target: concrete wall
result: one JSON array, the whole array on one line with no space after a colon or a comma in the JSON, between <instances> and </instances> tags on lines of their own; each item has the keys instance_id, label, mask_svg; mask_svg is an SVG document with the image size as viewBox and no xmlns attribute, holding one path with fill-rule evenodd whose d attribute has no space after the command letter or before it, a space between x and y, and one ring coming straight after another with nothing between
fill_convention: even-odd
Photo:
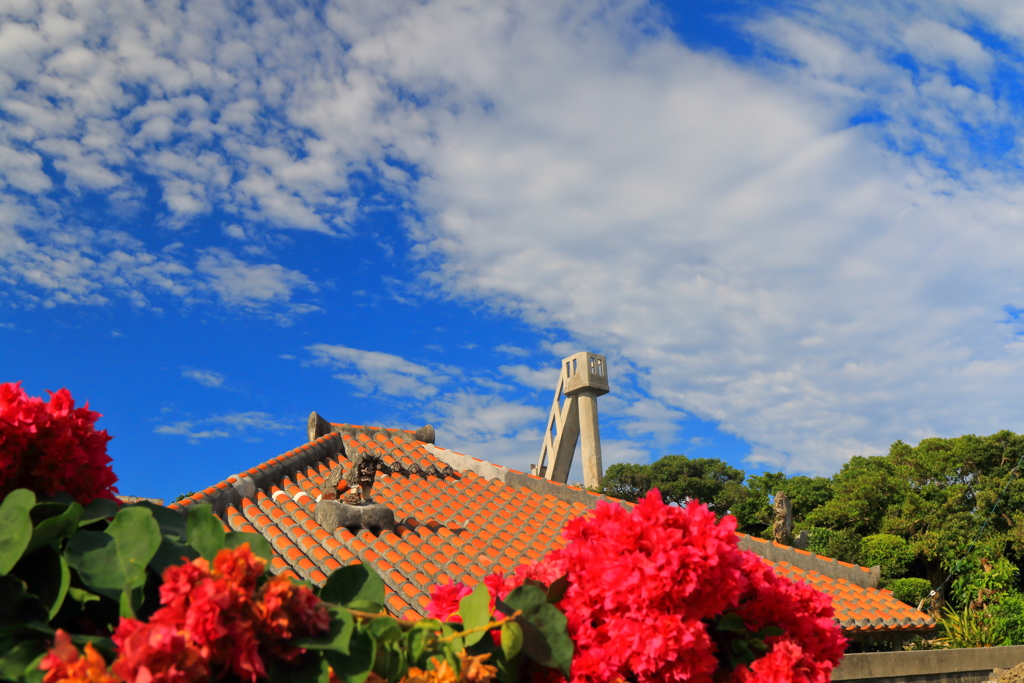
<instances>
[{"instance_id":1,"label":"concrete wall","mask_svg":"<svg viewBox=\"0 0 1024 683\"><path fill-rule=\"evenodd\" d=\"M1024 646L1001 647L851 654L846 655L831 677L832 681L876 683L983 683L996 668L1010 668L1024 662Z\"/></svg>"}]
</instances>

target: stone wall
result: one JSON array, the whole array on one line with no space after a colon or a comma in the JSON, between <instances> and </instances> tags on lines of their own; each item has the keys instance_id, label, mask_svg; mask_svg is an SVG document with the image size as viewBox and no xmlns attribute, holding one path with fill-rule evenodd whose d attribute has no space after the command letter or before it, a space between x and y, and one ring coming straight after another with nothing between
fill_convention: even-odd
<instances>
[{"instance_id":1,"label":"stone wall","mask_svg":"<svg viewBox=\"0 0 1024 683\"><path fill-rule=\"evenodd\" d=\"M858 683L980 683L987 680L995 668L1010 668L1024 662L1024 646L1001 647L847 654L833 674L830 680Z\"/></svg>"}]
</instances>

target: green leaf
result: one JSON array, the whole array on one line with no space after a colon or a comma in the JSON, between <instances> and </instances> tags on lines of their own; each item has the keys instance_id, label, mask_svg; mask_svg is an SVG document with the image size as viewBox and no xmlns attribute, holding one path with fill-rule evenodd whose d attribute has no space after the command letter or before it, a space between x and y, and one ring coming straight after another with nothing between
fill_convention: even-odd
<instances>
[{"instance_id":1,"label":"green leaf","mask_svg":"<svg viewBox=\"0 0 1024 683\"><path fill-rule=\"evenodd\" d=\"M80 531L68 541L64 554L69 566L76 570L85 587L94 592L117 601L126 582L126 578L118 557L117 546L114 538L106 533L95 531Z\"/></svg>"},{"instance_id":2,"label":"green leaf","mask_svg":"<svg viewBox=\"0 0 1024 683\"><path fill-rule=\"evenodd\" d=\"M501 630L501 649L507 661L516 656L521 651L523 644L523 632L521 626L513 621L503 623Z\"/></svg>"},{"instance_id":3,"label":"green leaf","mask_svg":"<svg viewBox=\"0 0 1024 683\"><path fill-rule=\"evenodd\" d=\"M354 619L348 610L331 604L329 608L331 617L329 632L323 636L298 638L292 641L294 646L308 649L323 650L333 650L346 655L350 654L349 646L354 629Z\"/></svg>"},{"instance_id":4,"label":"green leaf","mask_svg":"<svg viewBox=\"0 0 1024 683\"><path fill-rule=\"evenodd\" d=\"M40 669L39 666L47 653L43 652L38 655L26 668L25 673L25 683L43 683L45 672Z\"/></svg>"},{"instance_id":5,"label":"green leaf","mask_svg":"<svg viewBox=\"0 0 1024 683\"><path fill-rule=\"evenodd\" d=\"M212 513L212 506L208 504L190 506L188 515L187 528L188 544L194 548L201 556L209 561L213 560L217 552L224 547L226 535L222 521Z\"/></svg>"},{"instance_id":6,"label":"green leaf","mask_svg":"<svg viewBox=\"0 0 1024 683\"><path fill-rule=\"evenodd\" d=\"M441 621L434 619L422 619L414 622L406 635L410 666L417 666L424 669L427 662L428 645L436 645L436 633L442 630Z\"/></svg>"},{"instance_id":7,"label":"green leaf","mask_svg":"<svg viewBox=\"0 0 1024 683\"><path fill-rule=\"evenodd\" d=\"M159 547L148 565L157 575L162 575L167 567L181 565L199 557L199 553L191 546L180 543L169 537L164 536Z\"/></svg>"},{"instance_id":8,"label":"green leaf","mask_svg":"<svg viewBox=\"0 0 1024 683\"><path fill-rule=\"evenodd\" d=\"M308 652L291 662L285 662L275 658L270 661L267 673L268 683L328 683L329 679L328 663L319 652Z\"/></svg>"},{"instance_id":9,"label":"green leaf","mask_svg":"<svg viewBox=\"0 0 1024 683\"><path fill-rule=\"evenodd\" d=\"M545 666L559 669L568 677L574 646L567 632L567 621L563 613L547 601L547 594L537 586L523 585L512 591L503 603L502 613L510 614L518 610L523 614L515 619L523 631L523 651L533 660Z\"/></svg>"},{"instance_id":10,"label":"green leaf","mask_svg":"<svg viewBox=\"0 0 1024 683\"><path fill-rule=\"evenodd\" d=\"M363 631L356 631L350 643L350 655L346 656L334 650L324 650L323 654L339 679L347 683L363 683L367 678L373 667L376 655L376 644L372 635Z\"/></svg>"},{"instance_id":11,"label":"green leaf","mask_svg":"<svg viewBox=\"0 0 1024 683\"><path fill-rule=\"evenodd\" d=\"M107 519L111 519L116 516L119 508L117 501L101 498L97 498L84 508L79 520L79 526L85 526L99 520Z\"/></svg>"},{"instance_id":12,"label":"green leaf","mask_svg":"<svg viewBox=\"0 0 1024 683\"><path fill-rule=\"evenodd\" d=\"M125 507L139 507L148 509L159 525L161 534L165 536L169 536L184 542L187 536L186 520L180 513L165 507L157 505L148 501L141 501Z\"/></svg>"},{"instance_id":13,"label":"green leaf","mask_svg":"<svg viewBox=\"0 0 1024 683\"><path fill-rule=\"evenodd\" d=\"M384 599L384 584L379 575L365 564L353 564L334 571L319 592L320 599L350 608L379 614L383 609Z\"/></svg>"},{"instance_id":14,"label":"green leaf","mask_svg":"<svg viewBox=\"0 0 1024 683\"><path fill-rule=\"evenodd\" d=\"M746 633L746 628L745 624L741 616L734 612L730 612L721 616L715 628L719 631L741 633Z\"/></svg>"},{"instance_id":15,"label":"green leaf","mask_svg":"<svg viewBox=\"0 0 1024 683\"><path fill-rule=\"evenodd\" d=\"M741 663L749 666L757 657L749 647L747 642L743 640L735 640L732 644L732 648L733 654L731 658L734 666Z\"/></svg>"},{"instance_id":16,"label":"green leaf","mask_svg":"<svg viewBox=\"0 0 1024 683\"><path fill-rule=\"evenodd\" d=\"M56 515L47 517L37 524L33 531L30 543L26 552L30 553L38 548L55 540L59 540L73 536L77 532L79 519L83 510L82 506L74 502L67 506L61 506L64 510ZM44 503L49 506L54 503Z\"/></svg>"},{"instance_id":17,"label":"green leaf","mask_svg":"<svg viewBox=\"0 0 1024 683\"><path fill-rule=\"evenodd\" d=\"M473 629L485 626L490 620L490 595L485 583L478 583L472 592L460 600L458 613L462 619L465 632ZM480 641L487 631L477 631L464 636L465 646L470 647Z\"/></svg>"},{"instance_id":18,"label":"green leaf","mask_svg":"<svg viewBox=\"0 0 1024 683\"><path fill-rule=\"evenodd\" d=\"M426 649L427 641L431 634L428 630L421 628L413 628L408 631L406 635L410 664L415 665L419 664Z\"/></svg>"},{"instance_id":19,"label":"green leaf","mask_svg":"<svg viewBox=\"0 0 1024 683\"><path fill-rule=\"evenodd\" d=\"M48 608L50 618L56 615L64 601L70 582L70 571L63 557L53 546L45 545L34 552L26 554L14 569L14 573L24 580L28 593L37 596Z\"/></svg>"},{"instance_id":20,"label":"green leaf","mask_svg":"<svg viewBox=\"0 0 1024 683\"><path fill-rule=\"evenodd\" d=\"M408 660L403 647L397 640L384 643L378 642L377 654L373 670L386 681L393 682L399 681L408 670Z\"/></svg>"},{"instance_id":21,"label":"green leaf","mask_svg":"<svg viewBox=\"0 0 1024 683\"><path fill-rule=\"evenodd\" d=\"M28 593L24 582L14 575L0 576L0 629L15 626L22 626L31 624L46 625L48 621L48 610L46 605L37 597Z\"/></svg>"},{"instance_id":22,"label":"green leaf","mask_svg":"<svg viewBox=\"0 0 1024 683\"><path fill-rule=\"evenodd\" d=\"M100 597L83 589L71 587L68 592L68 596L83 606L90 602L99 601Z\"/></svg>"},{"instance_id":23,"label":"green leaf","mask_svg":"<svg viewBox=\"0 0 1024 683\"><path fill-rule=\"evenodd\" d=\"M390 617L379 617L369 621L365 626L366 632L370 633L374 638L378 645L401 640L403 636L401 628L396 620Z\"/></svg>"},{"instance_id":24,"label":"green leaf","mask_svg":"<svg viewBox=\"0 0 1024 683\"><path fill-rule=\"evenodd\" d=\"M30 515L34 526L38 526L43 521L52 517L62 515L73 501L65 502L37 498L37 502L32 508Z\"/></svg>"},{"instance_id":25,"label":"green leaf","mask_svg":"<svg viewBox=\"0 0 1024 683\"><path fill-rule=\"evenodd\" d=\"M159 525L149 510L143 507L127 506L119 511L107 529L107 534L115 539L117 559L125 577L124 592L121 597L121 617L135 617L136 599L142 596L136 591L145 585L146 577L146 568L155 555L163 540Z\"/></svg>"},{"instance_id":26,"label":"green leaf","mask_svg":"<svg viewBox=\"0 0 1024 683\"><path fill-rule=\"evenodd\" d=\"M464 643L462 637L452 638L453 637L461 633L461 630L456 630L455 626L462 626L457 624L442 623L441 628L443 637L447 639L451 638L450 642L450 647L456 651L462 651L464 648Z\"/></svg>"},{"instance_id":27,"label":"green leaf","mask_svg":"<svg viewBox=\"0 0 1024 683\"><path fill-rule=\"evenodd\" d=\"M762 640L768 637L785 635L786 631L782 628L778 626L765 626L757 632L757 638L762 639Z\"/></svg>"},{"instance_id":28,"label":"green leaf","mask_svg":"<svg viewBox=\"0 0 1024 683\"><path fill-rule=\"evenodd\" d=\"M49 616L50 620L56 617L64 603L69 589L70 589L71 575L70 569L62 555L57 555L61 566L61 581L59 591L50 608Z\"/></svg>"},{"instance_id":29,"label":"green leaf","mask_svg":"<svg viewBox=\"0 0 1024 683\"><path fill-rule=\"evenodd\" d=\"M33 639L20 642L0 656L0 679L11 681L23 680L30 665L46 651L45 641Z\"/></svg>"},{"instance_id":30,"label":"green leaf","mask_svg":"<svg viewBox=\"0 0 1024 683\"><path fill-rule=\"evenodd\" d=\"M17 489L8 494L0 505L0 576L6 575L19 561L27 548L31 540L33 529L30 513L32 508L35 504L35 494L27 489Z\"/></svg>"},{"instance_id":31,"label":"green leaf","mask_svg":"<svg viewBox=\"0 0 1024 683\"><path fill-rule=\"evenodd\" d=\"M225 538L225 547L232 548L236 548L244 543L248 543L252 552L256 555L270 562L273 557L273 551L270 544L263 535L258 533L238 532L228 532Z\"/></svg>"},{"instance_id":32,"label":"green leaf","mask_svg":"<svg viewBox=\"0 0 1024 683\"><path fill-rule=\"evenodd\" d=\"M565 574L554 581L548 589L547 596L548 603L557 603L561 601L569 587L568 574Z\"/></svg>"}]
</instances>

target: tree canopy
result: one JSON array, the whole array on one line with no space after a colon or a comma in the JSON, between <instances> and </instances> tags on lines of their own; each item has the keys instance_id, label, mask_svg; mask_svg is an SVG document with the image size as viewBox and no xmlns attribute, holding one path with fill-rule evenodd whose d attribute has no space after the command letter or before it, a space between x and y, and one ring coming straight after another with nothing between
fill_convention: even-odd
<instances>
[{"instance_id":1,"label":"tree canopy","mask_svg":"<svg viewBox=\"0 0 1024 683\"><path fill-rule=\"evenodd\" d=\"M665 503L683 505L692 500L698 500L708 505L709 509L721 515L726 513L746 495L743 485L744 472L714 458L689 458L684 455L668 455L648 465L628 464L617 464L609 467L604 479L604 491L609 495L635 503L652 488L658 488Z\"/></svg>"}]
</instances>

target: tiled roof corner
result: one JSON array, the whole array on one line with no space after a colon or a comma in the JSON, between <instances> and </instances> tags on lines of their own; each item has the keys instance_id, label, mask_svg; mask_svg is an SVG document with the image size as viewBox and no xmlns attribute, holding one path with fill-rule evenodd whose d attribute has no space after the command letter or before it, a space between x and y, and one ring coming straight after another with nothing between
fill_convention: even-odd
<instances>
[{"instance_id":1,"label":"tiled roof corner","mask_svg":"<svg viewBox=\"0 0 1024 683\"><path fill-rule=\"evenodd\" d=\"M846 580L855 585L865 588L878 589L880 580L880 567L865 568L794 548L744 534L739 534L739 547L744 550L748 550L773 563L786 562L795 567L810 571L815 571L831 578Z\"/></svg>"},{"instance_id":2,"label":"tiled roof corner","mask_svg":"<svg viewBox=\"0 0 1024 683\"><path fill-rule=\"evenodd\" d=\"M301 469L318 463L336 454L342 447L341 434L328 434L239 474L231 477L168 507L186 514L188 507L194 504L211 503L213 513L222 516L231 505L237 507L244 498L251 498L260 490L267 490L283 478Z\"/></svg>"}]
</instances>

